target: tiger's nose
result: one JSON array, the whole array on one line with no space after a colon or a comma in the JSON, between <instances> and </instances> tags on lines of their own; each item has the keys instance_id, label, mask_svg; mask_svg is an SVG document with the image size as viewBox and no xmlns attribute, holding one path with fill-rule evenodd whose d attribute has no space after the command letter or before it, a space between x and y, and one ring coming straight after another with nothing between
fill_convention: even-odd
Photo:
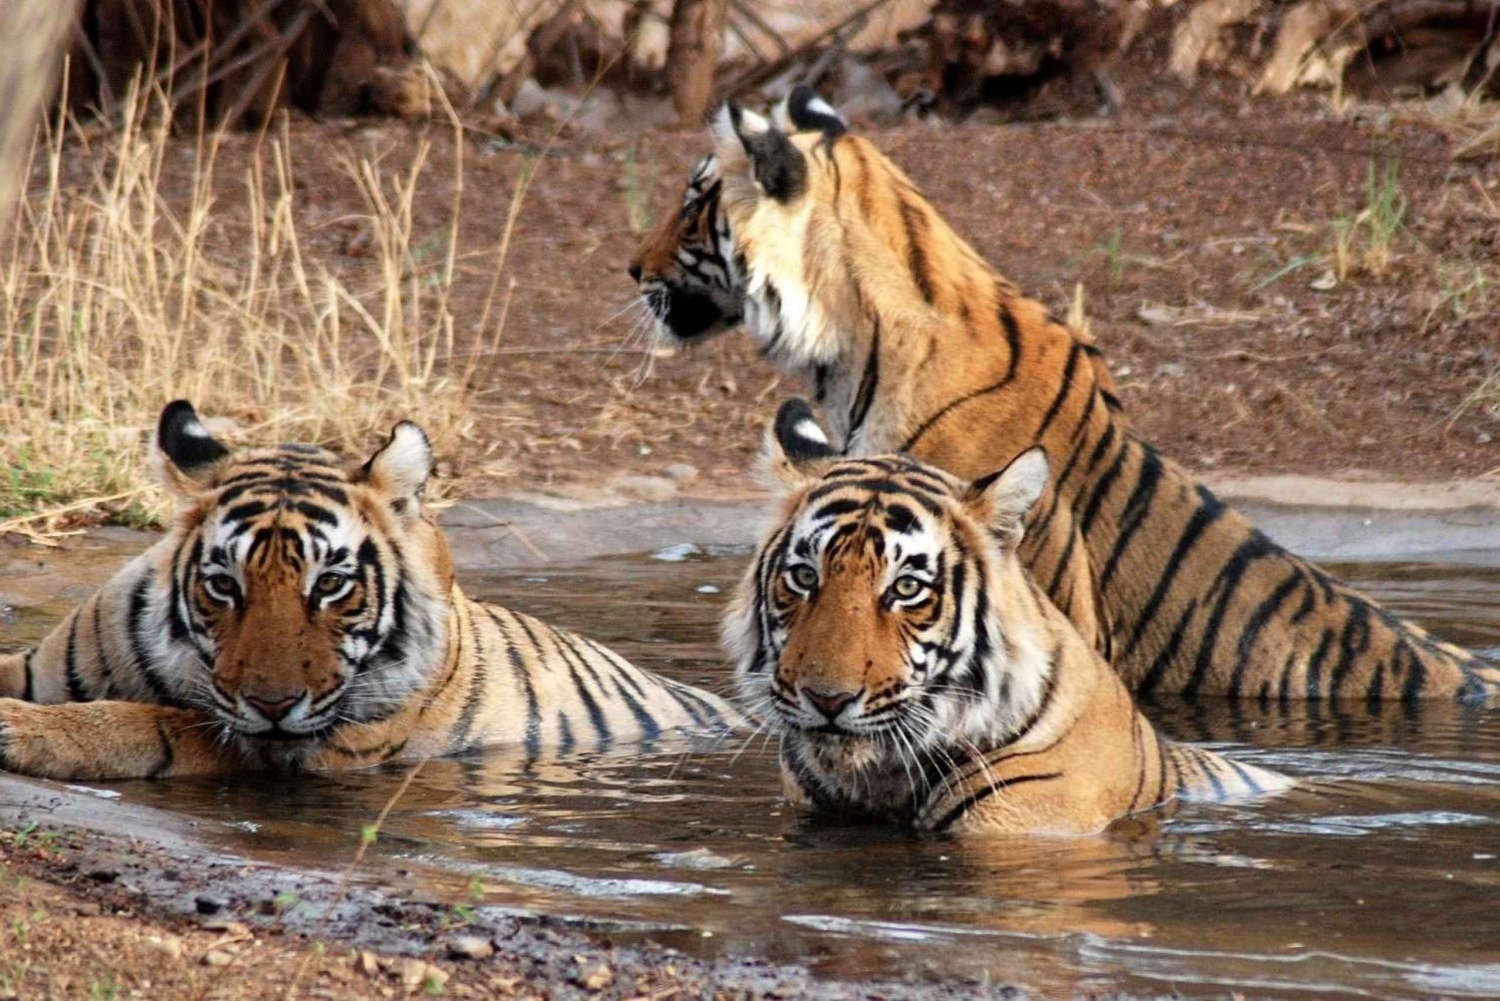
<instances>
[{"instance_id":1,"label":"tiger's nose","mask_svg":"<svg viewBox=\"0 0 1500 1001\"><path fill-rule=\"evenodd\" d=\"M838 717L844 708L852 703L859 697L859 693L843 691L835 692L823 692L808 688L803 688L802 693L807 699L827 720L832 721Z\"/></svg>"},{"instance_id":2,"label":"tiger's nose","mask_svg":"<svg viewBox=\"0 0 1500 1001\"><path fill-rule=\"evenodd\" d=\"M643 272L643 268L639 260L631 262L628 268L628 272L633 281L640 283Z\"/></svg>"},{"instance_id":3,"label":"tiger's nose","mask_svg":"<svg viewBox=\"0 0 1500 1001\"><path fill-rule=\"evenodd\" d=\"M303 694L287 695L274 694L268 695L255 695L242 693L243 700L251 706L270 722L277 722L286 716L295 705L301 701Z\"/></svg>"}]
</instances>

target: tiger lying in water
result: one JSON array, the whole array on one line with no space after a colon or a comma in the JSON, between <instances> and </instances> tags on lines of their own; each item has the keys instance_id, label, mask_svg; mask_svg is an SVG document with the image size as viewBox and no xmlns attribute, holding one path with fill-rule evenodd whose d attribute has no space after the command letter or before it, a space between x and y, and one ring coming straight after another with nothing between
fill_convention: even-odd
<instances>
[{"instance_id":1,"label":"tiger lying in water","mask_svg":"<svg viewBox=\"0 0 1500 1001\"><path fill-rule=\"evenodd\" d=\"M780 731L783 782L790 799L806 808L911 824L918 829L1076 834L1095 833L1122 816L1185 797L1214 799L1280 791L1292 785L1286 778L1205 750L1164 740L1135 707L1123 683L1026 573L1017 555L1024 518L1047 484L1047 461L1041 448L1028 449L1003 470L969 484L902 455L845 459L829 447L806 402L792 399L781 407L768 446L768 463L784 490L780 518L758 550L725 619L724 633L744 705Z\"/></svg>"},{"instance_id":2,"label":"tiger lying in water","mask_svg":"<svg viewBox=\"0 0 1500 1001\"><path fill-rule=\"evenodd\" d=\"M856 456L903 452L962 477L977 477L1039 444L1056 472L1052 484L1029 517L1021 560L1051 598L1137 692L1255 698L1263 706L1304 699L1494 701L1500 694L1500 666L1439 640L1269 540L1183 468L1134 436L1121 412L1112 378L1091 340L1057 321L991 267L953 230L898 167L804 87L782 108L780 126L734 106L723 109L714 127L715 152L695 169L679 211L648 237L630 271L665 334L683 342L701 340L742 322L774 364L808 376L843 454Z\"/></svg>"},{"instance_id":3,"label":"tiger lying in water","mask_svg":"<svg viewBox=\"0 0 1500 1001\"><path fill-rule=\"evenodd\" d=\"M0 656L0 769L53 778L131 778L289 768L342 769L503 744L523 744L529 754L647 738L672 729L714 730L733 725L739 716L717 697L640 670L597 643L494 605L472 601L457 587L447 540L420 503L434 458L426 435L410 421L396 426L387 445L361 467L321 448L292 444L233 453L211 437L189 404L180 400L164 408L157 434L162 482L180 503L176 524L164 539L133 561L29 653Z\"/></svg>"}]
</instances>

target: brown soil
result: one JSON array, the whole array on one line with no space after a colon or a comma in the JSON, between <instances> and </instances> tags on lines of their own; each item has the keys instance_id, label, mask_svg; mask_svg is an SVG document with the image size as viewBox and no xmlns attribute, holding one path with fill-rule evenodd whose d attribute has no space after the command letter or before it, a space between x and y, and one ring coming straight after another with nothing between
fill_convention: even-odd
<instances>
[{"instance_id":1,"label":"brown soil","mask_svg":"<svg viewBox=\"0 0 1500 1001\"><path fill-rule=\"evenodd\" d=\"M1338 120L1323 97L1249 99L1235 80L1210 80L1190 95L1173 86L1127 77L1128 109L1119 119L1020 124L972 119L965 123L913 122L874 134L988 259L1062 315L1080 282L1095 331L1122 383L1124 403L1139 432L1193 468L1424 480L1482 475L1500 469L1500 391L1470 399L1499 366L1500 191L1492 165L1454 163L1441 128L1380 109ZM605 138L577 133L544 150L471 132L466 155L457 312L459 337L472 339L494 278L496 249L520 170L537 166L498 288L515 282L499 355L484 359L471 436L443 445L463 491L473 494L597 482L616 471L659 475L672 462L698 468L697 489L739 487L778 398L807 388L761 361L748 337L734 333L676 357L653 357L645 333L632 339L634 289L625 272L645 210L654 216L674 206L685 173L708 143L697 130ZM453 139L447 126L298 120L290 127L306 253L353 283L380 281L355 193L334 154L378 155L384 170L406 169L423 138L432 142L413 243L441 254L453 192ZM1365 205L1368 170L1399 161L1399 188L1411 203L1384 274L1360 273L1321 291L1336 218L1353 216ZM220 156L217 236L230 262L245 233L242 167L262 137L233 136ZM184 197L193 159L186 137L180 156L167 158L163 190ZM81 177L90 165L82 152L68 166Z\"/></svg>"},{"instance_id":2,"label":"brown soil","mask_svg":"<svg viewBox=\"0 0 1500 1001\"><path fill-rule=\"evenodd\" d=\"M540 919L485 919L455 902L420 898L420 887L396 895L328 877L210 856L178 844L171 850L137 839L31 823L0 831L0 1001L191 998L221 1001L402 998L407 997L574 999L744 999L816 997L832 1001L1020 999L1020 991L1000 985L818 981L804 968L734 958L696 959L650 942L621 945Z\"/></svg>"}]
</instances>

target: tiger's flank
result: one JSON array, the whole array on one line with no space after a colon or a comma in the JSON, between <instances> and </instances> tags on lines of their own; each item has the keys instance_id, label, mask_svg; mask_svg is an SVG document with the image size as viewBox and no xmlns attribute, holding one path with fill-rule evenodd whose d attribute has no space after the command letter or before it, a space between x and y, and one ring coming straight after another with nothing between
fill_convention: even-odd
<instances>
[{"instance_id":1,"label":"tiger's flank","mask_svg":"<svg viewBox=\"0 0 1500 1001\"><path fill-rule=\"evenodd\" d=\"M714 124L714 151L693 174L681 214L648 237L632 270L666 337L692 341L733 326L739 317L773 363L810 378L841 453L852 457L905 452L963 478L979 477L1037 445L1044 449L1055 477L1029 514L1020 552L1023 563L1055 603L1136 692L1256 699L1264 707L1308 699L1364 701L1443 699L1492 703L1500 698L1500 665L1436 638L1271 541L1181 467L1132 434L1100 350L1085 333L1064 325L987 264L948 224L902 171L810 91L799 87L772 120L730 105ZM739 302L716 316L706 313L727 296ZM674 312L666 305L691 302L694 310Z\"/></svg>"},{"instance_id":2,"label":"tiger's flank","mask_svg":"<svg viewBox=\"0 0 1500 1001\"><path fill-rule=\"evenodd\" d=\"M1291 780L1206 750L1163 739L1137 709L1123 683L1026 572L1017 553L1026 514L1044 492L1048 474L1044 451L1032 447L1000 471L969 484L903 455L843 458L829 444L805 400L783 404L768 443L767 463L782 492L781 515L756 554L724 622L724 636L744 706L780 733L783 783L790 800L815 812L901 823L921 830L1079 835L1099 832L1115 819L1185 798L1227 799L1282 791Z\"/></svg>"},{"instance_id":3,"label":"tiger's flank","mask_svg":"<svg viewBox=\"0 0 1500 1001\"><path fill-rule=\"evenodd\" d=\"M234 452L210 435L190 404L177 400L162 411L157 432L159 478L178 504L175 523L165 538L131 562L32 650L0 657L0 769L62 779L157 777L273 769L331 770L466 751L497 744L523 745L529 756L648 739L674 731L716 732L736 724L735 710L714 696L635 667L596 642L497 606L470 600L457 585L447 541L421 500L434 461L429 439L414 422L398 423L385 446L362 465L313 445L291 444Z\"/></svg>"}]
</instances>

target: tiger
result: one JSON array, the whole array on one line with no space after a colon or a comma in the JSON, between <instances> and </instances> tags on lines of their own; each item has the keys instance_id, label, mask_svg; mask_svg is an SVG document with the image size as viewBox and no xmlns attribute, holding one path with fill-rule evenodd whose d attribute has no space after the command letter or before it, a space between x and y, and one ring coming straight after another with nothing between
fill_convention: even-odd
<instances>
[{"instance_id":1,"label":"tiger","mask_svg":"<svg viewBox=\"0 0 1500 1001\"><path fill-rule=\"evenodd\" d=\"M1500 694L1500 665L1432 636L1269 539L1182 467L1132 432L1099 348L991 268L945 221L904 173L807 88L798 88L778 110L777 122L728 103L714 116L713 182L699 177L696 213L714 212L721 230L709 245L700 226L678 220L649 234L632 268L648 307L677 296L723 297L696 287L706 278L737 280L744 326L773 364L809 378L843 455L906 453L962 477L978 477L1035 445L1043 447L1056 474L1029 518L1020 557L1047 593L1138 695L1227 696L1283 706L1298 700L1362 701L1445 699L1492 704ZM678 341L698 339L691 330L678 331L672 313L656 310L661 335Z\"/></svg>"},{"instance_id":2,"label":"tiger","mask_svg":"<svg viewBox=\"0 0 1500 1001\"><path fill-rule=\"evenodd\" d=\"M784 402L768 437L765 462L779 491L778 515L741 581L724 620L723 633L742 707L780 734L780 761L786 797L804 810L939 831L1084 835L1098 833L1115 820L1184 798L1221 799L1278 792L1292 786L1290 779L1204 749L1165 740L1137 709L1122 680L1025 570L1017 553L1026 515L1047 486L1048 464L1044 449L1033 445L1002 468L969 483L901 453L850 459L831 447L805 399Z\"/></svg>"},{"instance_id":3,"label":"tiger","mask_svg":"<svg viewBox=\"0 0 1500 1001\"><path fill-rule=\"evenodd\" d=\"M157 475L178 509L169 533L127 565L32 649L0 657L0 770L56 779L126 779L265 771L336 770L460 753L502 743L524 747L528 757L644 740L675 732L723 732L738 724L740 716L716 695L641 670L597 642L496 605L473 600L456 584L453 555L423 496L434 461L433 445L417 423L398 422L382 447L361 465L320 447L297 443L233 450L212 436L190 403L179 399L161 411L156 434Z\"/></svg>"}]
</instances>

